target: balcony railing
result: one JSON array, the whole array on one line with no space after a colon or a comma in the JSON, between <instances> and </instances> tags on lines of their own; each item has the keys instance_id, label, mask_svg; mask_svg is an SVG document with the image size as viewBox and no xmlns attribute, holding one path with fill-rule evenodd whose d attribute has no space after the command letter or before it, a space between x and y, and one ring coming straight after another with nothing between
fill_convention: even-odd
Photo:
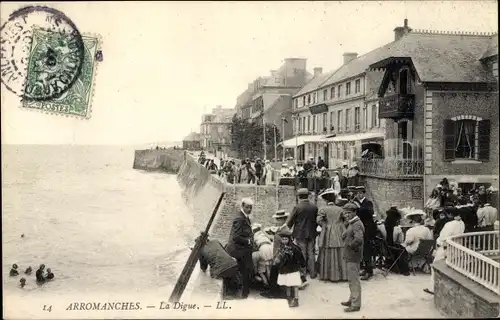
<instances>
[{"instance_id":1,"label":"balcony railing","mask_svg":"<svg viewBox=\"0 0 500 320\"><path fill-rule=\"evenodd\" d=\"M479 232L467 233L451 237L446 240L447 247L446 250L446 265L475 282L492 291L500 296L499 278L500 264L498 260L500 253L499 235L497 231L489 231L485 232Z\"/></svg>"},{"instance_id":2,"label":"balcony railing","mask_svg":"<svg viewBox=\"0 0 500 320\"><path fill-rule=\"evenodd\" d=\"M413 118L414 112L415 102L415 98L413 94L406 94L404 95L398 94L386 97L380 98L379 103L379 118L391 118L395 119L404 118Z\"/></svg>"},{"instance_id":3,"label":"balcony railing","mask_svg":"<svg viewBox=\"0 0 500 320\"><path fill-rule=\"evenodd\" d=\"M424 169L424 160L403 159L399 158L373 159L366 159L362 158L357 161L357 164L362 174L384 177L419 177L423 175Z\"/></svg>"},{"instance_id":4,"label":"balcony railing","mask_svg":"<svg viewBox=\"0 0 500 320\"><path fill-rule=\"evenodd\" d=\"M423 153L424 147L424 142L421 140L417 140L389 139L385 139L383 146L383 158L398 158L416 160L422 160L424 157Z\"/></svg>"}]
</instances>

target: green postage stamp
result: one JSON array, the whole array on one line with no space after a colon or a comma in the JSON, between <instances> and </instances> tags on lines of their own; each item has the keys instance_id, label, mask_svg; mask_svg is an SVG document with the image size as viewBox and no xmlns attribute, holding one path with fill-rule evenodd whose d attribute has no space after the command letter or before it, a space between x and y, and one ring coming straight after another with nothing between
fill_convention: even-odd
<instances>
[{"instance_id":1,"label":"green postage stamp","mask_svg":"<svg viewBox=\"0 0 500 320\"><path fill-rule=\"evenodd\" d=\"M57 81L64 83L69 80L62 77L55 82L53 78L55 73L62 74L60 68L75 69L76 62L71 59L71 49L70 36L55 32L51 32L39 29L34 29L28 64L25 89L26 95L22 102L22 108L36 110L49 113L84 118L90 118L96 68L96 55L99 50L100 40L98 36L82 35L83 47L83 63L76 79L71 86L61 94L49 99L31 99L30 96L35 97L49 93L48 91L57 89Z\"/></svg>"}]
</instances>

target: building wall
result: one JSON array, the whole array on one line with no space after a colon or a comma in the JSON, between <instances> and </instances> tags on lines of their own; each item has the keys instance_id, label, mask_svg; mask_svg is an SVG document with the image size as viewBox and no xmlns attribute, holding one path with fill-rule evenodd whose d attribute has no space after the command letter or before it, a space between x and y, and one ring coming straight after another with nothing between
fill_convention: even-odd
<instances>
[{"instance_id":1,"label":"building wall","mask_svg":"<svg viewBox=\"0 0 500 320\"><path fill-rule=\"evenodd\" d=\"M201 148L201 142L199 141L183 141L183 149L188 150L200 150Z\"/></svg>"},{"instance_id":2,"label":"building wall","mask_svg":"<svg viewBox=\"0 0 500 320\"><path fill-rule=\"evenodd\" d=\"M273 106L264 112L264 119L266 123L273 123L277 125L278 130L280 133L280 137L278 137L278 141L280 141L284 134L284 138L285 140L293 136L292 128L293 128L292 122L291 111L291 95L282 95L278 99ZM287 123L285 122L283 127L282 118L284 117L287 121ZM284 132L282 131L284 126Z\"/></svg>"},{"instance_id":3,"label":"building wall","mask_svg":"<svg viewBox=\"0 0 500 320\"><path fill-rule=\"evenodd\" d=\"M498 93L463 93L433 92L432 99L432 118L425 121L432 122L432 174L449 175L498 175L499 171L499 128ZM490 145L490 151L489 160L484 162L476 161L462 161L458 160L450 162L444 161L444 151L443 120L462 115L469 115L491 120Z\"/></svg>"}]
</instances>

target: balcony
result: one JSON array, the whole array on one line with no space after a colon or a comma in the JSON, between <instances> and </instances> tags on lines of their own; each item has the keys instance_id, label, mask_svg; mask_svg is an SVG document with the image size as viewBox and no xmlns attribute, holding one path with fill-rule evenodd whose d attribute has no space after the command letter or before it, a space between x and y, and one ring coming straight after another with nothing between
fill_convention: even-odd
<instances>
[{"instance_id":1,"label":"balcony","mask_svg":"<svg viewBox=\"0 0 500 320\"><path fill-rule=\"evenodd\" d=\"M385 139L383 144L382 155L369 155L364 158L360 158L357 163L362 174L372 176L385 177L402 178L421 177L424 172L423 147L423 141L419 140Z\"/></svg>"},{"instance_id":2,"label":"balcony","mask_svg":"<svg viewBox=\"0 0 500 320\"><path fill-rule=\"evenodd\" d=\"M415 105L415 96L412 94L397 94L392 96L383 97L379 99L379 118L390 118L394 119L407 118L413 118Z\"/></svg>"}]
</instances>

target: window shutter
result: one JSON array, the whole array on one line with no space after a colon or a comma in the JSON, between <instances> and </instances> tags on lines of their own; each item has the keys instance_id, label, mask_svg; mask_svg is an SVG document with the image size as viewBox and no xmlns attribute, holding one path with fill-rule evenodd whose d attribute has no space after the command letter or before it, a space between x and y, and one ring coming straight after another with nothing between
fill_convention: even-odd
<instances>
[{"instance_id":1,"label":"window shutter","mask_svg":"<svg viewBox=\"0 0 500 320\"><path fill-rule=\"evenodd\" d=\"M455 159L455 150L456 144L455 129L455 125L454 121L447 119L446 118L443 122L443 126L444 148L444 161L451 161Z\"/></svg>"},{"instance_id":2,"label":"window shutter","mask_svg":"<svg viewBox=\"0 0 500 320\"><path fill-rule=\"evenodd\" d=\"M479 148L478 157L480 161L487 161L489 160L490 150L490 127L491 125L490 120L483 120L478 122L478 144Z\"/></svg>"}]
</instances>

